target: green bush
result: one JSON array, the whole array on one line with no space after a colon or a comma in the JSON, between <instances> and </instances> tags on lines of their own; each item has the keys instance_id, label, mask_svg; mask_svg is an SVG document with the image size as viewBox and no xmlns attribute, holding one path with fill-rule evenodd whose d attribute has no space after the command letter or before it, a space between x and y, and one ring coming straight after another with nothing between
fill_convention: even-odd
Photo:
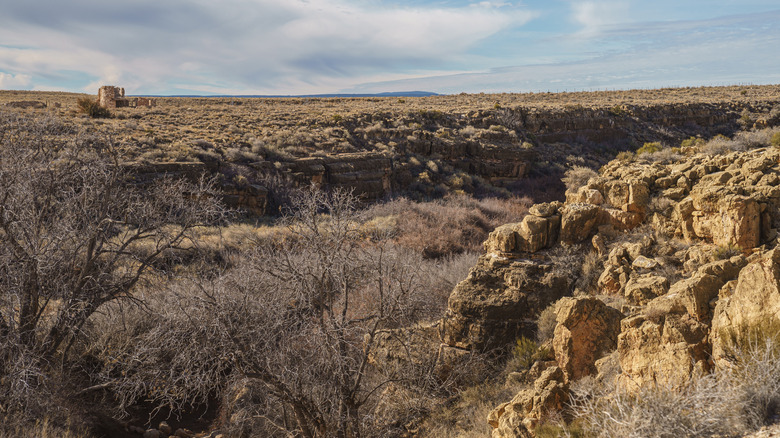
<instances>
[{"instance_id":1,"label":"green bush","mask_svg":"<svg viewBox=\"0 0 780 438\"><path fill-rule=\"evenodd\" d=\"M662 150L662 145L658 142L647 142L635 152L637 155L646 154L652 154L658 152Z\"/></svg>"},{"instance_id":2,"label":"green bush","mask_svg":"<svg viewBox=\"0 0 780 438\"><path fill-rule=\"evenodd\" d=\"M715 260L721 260L728 259L736 255L742 254L742 250L739 246L732 244L724 245L720 245L714 250L713 256Z\"/></svg>"},{"instance_id":3,"label":"green bush","mask_svg":"<svg viewBox=\"0 0 780 438\"><path fill-rule=\"evenodd\" d=\"M623 109L620 105L615 105L608 110L608 113L614 116L619 117L626 115L627 111Z\"/></svg>"},{"instance_id":4,"label":"green bush","mask_svg":"<svg viewBox=\"0 0 780 438\"><path fill-rule=\"evenodd\" d=\"M700 147L707 143L704 139L692 136L687 139L682 141L681 143L681 147L685 148L692 147Z\"/></svg>"},{"instance_id":5,"label":"green bush","mask_svg":"<svg viewBox=\"0 0 780 438\"><path fill-rule=\"evenodd\" d=\"M512 361L516 364L516 368L522 370L530 369L531 367L536 361L550 359L552 354L549 348L541 346L534 341L524 336L518 339L512 353Z\"/></svg>"},{"instance_id":6,"label":"green bush","mask_svg":"<svg viewBox=\"0 0 780 438\"><path fill-rule=\"evenodd\" d=\"M575 421L570 424L560 424L545 422L538 426L534 431L536 438L557 438L561 437L580 438L584 438L586 434L581 421Z\"/></svg>"},{"instance_id":7,"label":"green bush","mask_svg":"<svg viewBox=\"0 0 780 438\"><path fill-rule=\"evenodd\" d=\"M775 133L771 136L770 142L770 145L774 147L780 147L780 131Z\"/></svg>"},{"instance_id":8,"label":"green bush","mask_svg":"<svg viewBox=\"0 0 780 438\"><path fill-rule=\"evenodd\" d=\"M634 152L628 151L622 151L624 152L619 152L616 157L619 161L624 162L630 162L634 160L635 156Z\"/></svg>"},{"instance_id":9,"label":"green bush","mask_svg":"<svg viewBox=\"0 0 780 438\"><path fill-rule=\"evenodd\" d=\"M100 106L98 101L92 99L88 97L83 97L78 99L77 104L79 111L87 115L91 118L108 118L112 116L109 110Z\"/></svg>"}]
</instances>

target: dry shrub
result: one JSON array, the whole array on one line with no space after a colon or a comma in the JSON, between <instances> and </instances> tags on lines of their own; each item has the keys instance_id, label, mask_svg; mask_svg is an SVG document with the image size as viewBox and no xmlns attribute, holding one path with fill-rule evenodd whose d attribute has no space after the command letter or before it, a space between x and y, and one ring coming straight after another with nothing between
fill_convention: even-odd
<instances>
[{"instance_id":1,"label":"dry shrub","mask_svg":"<svg viewBox=\"0 0 780 438\"><path fill-rule=\"evenodd\" d=\"M557 324L557 316L555 312L557 303L556 301L545 308L540 314L537 320L537 325L536 340L540 345L553 338L555 328Z\"/></svg>"},{"instance_id":2,"label":"dry shrub","mask_svg":"<svg viewBox=\"0 0 780 438\"><path fill-rule=\"evenodd\" d=\"M0 425L0 438L86 438L90 436L85 432L75 431L70 428L61 427L55 424L56 422L49 419L49 417L45 417L37 420L33 425L23 425L11 427L7 424Z\"/></svg>"},{"instance_id":3,"label":"dry shrub","mask_svg":"<svg viewBox=\"0 0 780 438\"><path fill-rule=\"evenodd\" d=\"M87 115L91 118L107 118L112 116L109 110L100 106L98 101L85 96L78 99L77 104L79 111Z\"/></svg>"},{"instance_id":4,"label":"dry shrub","mask_svg":"<svg viewBox=\"0 0 780 438\"><path fill-rule=\"evenodd\" d=\"M766 129L739 132L731 139L722 135L718 135L709 140L703 147L702 150L705 154L712 155L721 154L733 151L743 151L755 148L773 146L773 136L780 132L779 128L764 128Z\"/></svg>"},{"instance_id":5,"label":"dry shrub","mask_svg":"<svg viewBox=\"0 0 780 438\"><path fill-rule=\"evenodd\" d=\"M708 141L701 149L702 152L708 155L717 155L725 153L732 151L737 150L737 145L728 138L722 135L717 135Z\"/></svg>"},{"instance_id":6,"label":"dry shrub","mask_svg":"<svg viewBox=\"0 0 780 438\"><path fill-rule=\"evenodd\" d=\"M740 412L735 408L733 394L726 394L718 384L718 380L710 375L693 379L687 388L678 391L658 386L647 388L635 394L629 393L610 385L605 387L587 388L585 384L591 380L585 380L573 388L575 395L573 406L577 415L586 422L585 428L592 436L611 438L707 437L719 434L730 435L740 430L744 430L740 423Z\"/></svg>"},{"instance_id":7,"label":"dry shrub","mask_svg":"<svg viewBox=\"0 0 780 438\"><path fill-rule=\"evenodd\" d=\"M391 233L395 242L399 245L420 252L427 258L435 258L467 252L482 252L481 244L494 228L505 223L520 221L526 215L530 202L525 198L509 200L490 198L480 200L464 195L457 195L424 204L402 198L370 207L366 212L366 222L373 222L374 226L384 224L385 230Z\"/></svg>"},{"instance_id":8,"label":"dry shrub","mask_svg":"<svg viewBox=\"0 0 780 438\"><path fill-rule=\"evenodd\" d=\"M575 191L584 186L587 185L588 181L592 178L598 177L598 173L587 167L574 165L571 169L569 169L565 172L565 176L562 180L566 186L567 191Z\"/></svg>"},{"instance_id":9,"label":"dry shrub","mask_svg":"<svg viewBox=\"0 0 780 438\"><path fill-rule=\"evenodd\" d=\"M288 238L256 249L232 269L213 280L181 281L143 297L145 305L129 309L115 306L112 314L95 320L90 332L100 339L89 350L103 365L100 381L109 383L121 406L128 406L141 400L151 400L159 406L172 406L176 412L209 401L215 394L225 396L224 415L234 426L260 436L276 436L282 424L290 434L326 436L373 434L372 410L387 383L407 385L435 395L444 384L431 375L429 364L406 360L402 364L366 369L369 357L380 347L376 342L381 330L403 327L438 316L444 308L444 295L463 274L466 258L425 261L420 254L385 241L366 244L354 198L344 193L326 194L310 191L297 198L284 222L291 234ZM262 401L237 405L229 400L233 390L243 394L243 388L254 394L249 398ZM441 299L431 299L431 291L440 290Z\"/></svg>"},{"instance_id":10,"label":"dry shrub","mask_svg":"<svg viewBox=\"0 0 780 438\"><path fill-rule=\"evenodd\" d=\"M603 271L603 261L597 252L593 250L589 250L581 259L579 275L576 277L575 284L575 288L583 292L588 292L595 291L597 287L597 282L599 277Z\"/></svg>"},{"instance_id":11,"label":"dry shrub","mask_svg":"<svg viewBox=\"0 0 780 438\"><path fill-rule=\"evenodd\" d=\"M162 179L143 186L127 183L129 177L117 163L111 140L84 134L64 136L57 126L23 118L13 119L0 114L0 193L3 228L0 250L0 408L0 416L29 422L46 417L59 421L81 407L70 400L86 379L78 365L78 349L90 319L111 303L133 301L136 285L150 278L157 264L168 251L182 249L195 227L219 222L223 213L210 182L191 183L181 180ZM130 251L136 246L149 248L145 255Z\"/></svg>"},{"instance_id":12,"label":"dry shrub","mask_svg":"<svg viewBox=\"0 0 780 438\"><path fill-rule=\"evenodd\" d=\"M651 199L649 206L650 211L659 213L667 217L672 207L676 205L674 201L667 197L661 196L656 196Z\"/></svg>"},{"instance_id":13,"label":"dry shrub","mask_svg":"<svg viewBox=\"0 0 780 438\"><path fill-rule=\"evenodd\" d=\"M584 379L573 386L573 407L578 417L585 421L587 431L597 437L621 437L636 438L734 436L749 432L769 423L780 408L780 350L777 343L777 332L771 336L761 339L754 338L740 349L735 350L731 364L708 375L693 375L689 384L680 390L674 390L659 385L647 387L636 393L628 393L610 383L595 384L593 379Z\"/></svg>"},{"instance_id":14,"label":"dry shrub","mask_svg":"<svg viewBox=\"0 0 780 438\"><path fill-rule=\"evenodd\" d=\"M636 156L639 159L645 161L664 163L664 164L673 163L678 161L683 157L681 156L678 149L674 148L665 148L657 149L649 148L645 152L640 154L638 149ZM643 148L644 148L648 145L646 144Z\"/></svg>"},{"instance_id":15,"label":"dry shrub","mask_svg":"<svg viewBox=\"0 0 780 438\"><path fill-rule=\"evenodd\" d=\"M464 390L455 398L431 412L420 431L419 436L424 437L444 437L479 438L490 436L492 429L486 421L487 415L501 403L511 399L515 394L516 390L504 386L502 382L493 382L487 381L482 384L473 386Z\"/></svg>"},{"instance_id":16,"label":"dry shrub","mask_svg":"<svg viewBox=\"0 0 780 438\"><path fill-rule=\"evenodd\" d=\"M780 133L780 128L766 128L764 129L738 132L734 137L733 141L739 145L741 149L736 150L744 150L762 147L766 147L772 145L772 139L775 134Z\"/></svg>"}]
</instances>

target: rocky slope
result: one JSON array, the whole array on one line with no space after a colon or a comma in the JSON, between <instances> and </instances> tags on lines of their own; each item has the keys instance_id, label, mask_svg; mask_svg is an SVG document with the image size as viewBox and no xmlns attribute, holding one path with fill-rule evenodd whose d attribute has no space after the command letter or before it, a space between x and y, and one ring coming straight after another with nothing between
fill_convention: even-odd
<instances>
[{"instance_id":1,"label":"rocky slope","mask_svg":"<svg viewBox=\"0 0 780 438\"><path fill-rule=\"evenodd\" d=\"M567 192L567 203L558 207L547 227L530 232L539 217L530 215L523 222L498 228L486 243L487 257L513 259L545 256L544 247L555 245L556 230L561 245L590 242L603 269L594 288L579 292L623 298L620 312L572 311L572 307L592 308L595 298L581 295L559 301L556 306L557 324L553 343L557 364L564 373L553 373L555 385L565 385L584 376L598 374L598 360L616 350L621 372L616 377L619 387L632 392L653 384L682 389L695 373L707 373L719 365L727 365L733 339L780 316L780 252L776 251L780 193L777 183L780 172L780 151L768 147L758 149L711 156L698 153L668 164L649 160L630 162L613 161L583 187ZM560 410L559 395L551 395L548 381L537 382L531 394L520 395L507 406L499 406L490 417L494 438L532 435L540 410ZM524 305L521 313L531 320L540 309ZM456 317L464 313L451 304L450 311ZM545 291L525 293L547 296ZM533 400L533 409L528 409L528 400ZM595 339L606 346L593 345Z\"/></svg>"},{"instance_id":2,"label":"rocky slope","mask_svg":"<svg viewBox=\"0 0 780 438\"><path fill-rule=\"evenodd\" d=\"M112 119L90 120L74 112L76 96L64 93L0 92L4 110L38 115L51 113L93 131L113 134L127 161L157 165L174 162L202 166L219 177L230 198L251 211L266 205L266 198L287 187L278 181L289 180L302 185L313 183L326 187L347 187L371 200L401 193L425 200L452 192L497 193L505 188L550 192L556 197L560 186L551 183L573 164L598 167L623 150L633 150L652 140L674 145L691 136L711 137L717 134L731 135L744 124L772 125L780 121L780 116L771 111L780 103L780 86L693 88L618 92L433 96L424 98L306 99L241 99L157 98L155 108L116 108ZM541 189L523 181L529 177L540 178ZM239 203L253 193L261 199Z\"/></svg>"},{"instance_id":3,"label":"rocky slope","mask_svg":"<svg viewBox=\"0 0 780 438\"><path fill-rule=\"evenodd\" d=\"M521 336L534 337L538 315L552 304L557 318L552 345L556 361L537 363L534 368L541 373L532 385L495 409L488 417L495 438L534 436L534 429L545 419L565 411L570 385L586 376L612 379L623 390L632 393L656 384L671 389L685 387L692 378L729 365L736 340L765 327L771 327L780 315L780 249L776 249L780 219L780 148L764 147L709 155L691 148L686 156L644 155L622 161L614 159L582 187L572 187L566 194L566 202L536 204L521 222L503 225L492 232L484 245L486 251L469 275L450 295L448 312L438 323L438 331L427 330L416 343L424 349L461 351L495 351L513 344ZM615 377L604 375L609 367L620 369Z\"/></svg>"}]
</instances>

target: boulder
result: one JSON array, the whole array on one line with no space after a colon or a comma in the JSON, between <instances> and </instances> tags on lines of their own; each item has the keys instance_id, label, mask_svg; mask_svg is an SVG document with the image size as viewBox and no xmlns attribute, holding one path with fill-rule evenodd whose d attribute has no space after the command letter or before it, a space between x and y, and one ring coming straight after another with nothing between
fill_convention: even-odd
<instances>
[{"instance_id":1,"label":"boulder","mask_svg":"<svg viewBox=\"0 0 780 438\"><path fill-rule=\"evenodd\" d=\"M643 214L638 212L612 208L604 208L600 210L599 223L612 225L615 229L622 230L628 230L633 229L640 225L644 218Z\"/></svg>"},{"instance_id":2,"label":"boulder","mask_svg":"<svg viewBox=\"0 0 780 438\"><path fill-rule=\"evenodd\" d=\"M642 214L646 212L647 205L649 201L649 187L643 182L635 180L613 179L605 182L601 192L604 193L607 201L612 207L628 212L634 212Z\"/></svg>"},{"instance_id":3,"label":"boulder","mask_svg":"<svg viewBox=\"0 0 780 438\"><path fill-rule=\"evenodd\" d=\"M560 238L564 243L577 243L587 239L594 230L599 224L600 207L590 204L577 203L566 205L562 210Z\"/></svg>"},{"instance_id":4,"label":"boulder","mask_svg":"<svg viewBox=\"0 0 780 438\"><path fill-rule=\"evenodd\" d=\"M540 203L532 205L529 209L529 214L539 217L545 218L557 214L562 205L561 201L555 201L547 203Z\"/></svg>"},{"instance_id":5,"label":"boulder","mask_svg":"<svg viewBox=\"0 0 780 438\"><path fill-rule=\"evenodd\" d=\"M174 430L173 429L166 421L161 421L158 426L158 430L164 435L169 435L173 434Z\"/></svg>"},{"instance_id":6,"label":"boulder","mask_svg":"<svg viewBox=\"0 0 780 438\"><path fill-rule=\"evenodd\" d=\"M663 295L669 290L669 282L667 278L651 274L643 275L632 277L625 286L624 293L625 297L632 303L638 305L642 305L646 304L653 299Z\"/></svg>"},{"instance_id":7,"label":"boulder","mask_svg":"<svg viewBox=\"0 0 780 438\"><path fill-rule=\"evenodd\" d=\"M627 266L617 266L609 264L605 268L597 282L598 287L601 292L605 294L612 295L621 293L621 292L629 280L631 271Z\"/></svg>"},{"instance_id":8,"label":"boulder","mask_svg":"<svg viewBox=\"0 0 780 438\"><path fill-rule=\"evenodd\" d=\"M585 186L584 186L575 191L566 191L566 200L567 204L580 203L585 203L599 205L603 203L604 201L603 195L598 190Z\"/></svg>"},{"instance_id":9,"label":"boulder","mask_svg":"<svg viewBox=\"0 0 780 438\"><path fill-rule=\"evenodd\" d=\"M466 279L456 286L449 298L447 312L439 323L443 341L448 345L469 350L474 349L480 350L506 346L522 335L532 337L535 330L535 320L543 309L569 292L569 281L565 273L560 272L550 263L543 260L509 259L488 254L481 257Z\"/></svg>"},{"instance_id":10,"label":"boulder","mask_svg":"<svg viewBox=\"0 0 780 438\"><path fill-rule=\"evenodd\" d=\"M633 260L632 265L635 268L646 269L650 270L655 268L658 266L658 262L656 260L648 258L642 255L640 255Z\"/></svg>"},{"instance_id":11,"label":"boulder","mask_svg":"<svg viewBox=\"0 0 780 438\"><path fill-rule=\"evenodd\" d=\"M512 223L500 226L495 229L489 234L487 240L483 243L484 248L487 253L510 253L516 251L518 247L517 240L517 234L516 230L519 224Z\"/></svg>"},{"instance_id":12,"label":"boulder","mask_svg":"<svg viewBox=\"0 0 780 438\"><path fill-rule=\"evenodd\" d=\"M618 385L629 391L636 391L648 385L661 385L675 389L684 387L690 380L692 373L696 370L709 370L708 360L707 337L709 327L686 314L672 313L661 315L648 314L644 314L625 319L621 322L621 332L618 338L618 350L620 365L622 372L618 377Z\"/></svg>"},{"instance_id":13,"label":"boulder","mask_svg":"<svg viewBox=\"0 0 780 438\"><path fill-rule=\"evenodd\" d=\"M548 248L556 243L558 239L558 232L560 228L560 216L556 214L545 217L528 214L522 222L502 225L490 233L483 245L487 253L499 253L536 252L544 248Z\"/></svg>"},{"instance_id":14,"label":"boulder","mask_svg":"<svg viewBox=\"0 0 780 438\"><path fill-rule=\"evenodd\" d=\"M569 399L569 387L565 380L564 372L558 367L554 366L545 370L539 378L534 383L532 388L520 391L510 402L502 404L488 414L487 422L493 428L491 437L496 438L530 438L534 436L534 431L541 421L552 412L561 411Z\"/></svg>"},{"instance_id":15,"label":"boulder","mask_svg":"<svg viewBox=\"0 0 780 438\"><path fill-rule=\"evenodd\" d=\"M709 341L711 307L722 287L738 275L746 262L743 256L735 256L730 259L708 263L699 268L690 278L681 280L671 286L668 293L649 302L641 314L631 318L624 319L621 324L621 332L618 338L618 350L622 372L617 380L627 390L636 390L646 385L659 384L674 388L685 387L693 372L706 372L712 367L709 360L712 352Z\"/></svg>"},{"instance_id":16,"label":"boulder","mask_svg":"<svg viewBox=\"0 0 780 438\"><path fill-rule=\"evenodd\" d=\"M667 294L648 303L647 311L658 314L671 313L686 313L697 320L709 323L712 309L711 304L724 284L737 276L740 270L747 264L743 256L735 256L731 258L708 263L699 268L691 277L681 280L671 286Z\"/></svg>"},{"instance_id":17,"label":"boulder","mask_svg":"<svg viewBox=\"0 0 780 438\"><path fill-rule=\"evenodd\" d=\"M599 359L617 348L617 338L620 331L620 322L623 316L619 311L608 306L600 300L594 297L585 298L563 298L557 303L555 311L557 324L554 331L553 346L557 363L564 373L566 381L573 381L589 375L595 375L597 371L594 363Z\"/></svg>"},{"instance_id":18,"label":"boulder","mask_svg":"<svg viewBox=\"0 0 780 438\"><path fill-rule=\"evenodd\" d=\"M739 194L739 189L725 186L708 186L704 187L696 186L689 197L680 202L677 208L677 213L682 223L683 236L689 241L697 239L705 239L717 245L734 245L745 250L756 247L760 244L761 230L761 215L759 202L753 198Z\"/></svg>"},{"instance_id":19,"label":"boulder","mask_svg":"<svg viewBox=\"0 0 780 438\"><path fill-rule=\"evenodd\" d=\"M722 365L726 363L734 340L762 341L758 339L745 339L766 335L777 336L778 323L780 316L780 249L776 249L763 253L741 270L732 294L721 298L716 305L712 322L711 339L714 361ZM771 330L775 333L764 333Z\"/></svg>"}]
</instances>

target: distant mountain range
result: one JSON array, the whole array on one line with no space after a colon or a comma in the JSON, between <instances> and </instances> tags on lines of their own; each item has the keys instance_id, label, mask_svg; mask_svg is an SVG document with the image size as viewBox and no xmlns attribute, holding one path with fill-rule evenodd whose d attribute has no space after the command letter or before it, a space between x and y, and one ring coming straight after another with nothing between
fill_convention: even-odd
<instances>
[{"instance_id":1,"label":"distant mountain range","mask_svg":"<svg viewBox=\"0 0 780 438\"><path fill-rule=\"evenodd\" d=\"M323 94L297 95L163 95L134 95L138 97L186 97L209 98L337 98L368 97L420 97L435 96L440 95L437 93L422 91L406 91L402 92L364 93L355 94L345 93Z\"/></svg>"}]
</instances>

